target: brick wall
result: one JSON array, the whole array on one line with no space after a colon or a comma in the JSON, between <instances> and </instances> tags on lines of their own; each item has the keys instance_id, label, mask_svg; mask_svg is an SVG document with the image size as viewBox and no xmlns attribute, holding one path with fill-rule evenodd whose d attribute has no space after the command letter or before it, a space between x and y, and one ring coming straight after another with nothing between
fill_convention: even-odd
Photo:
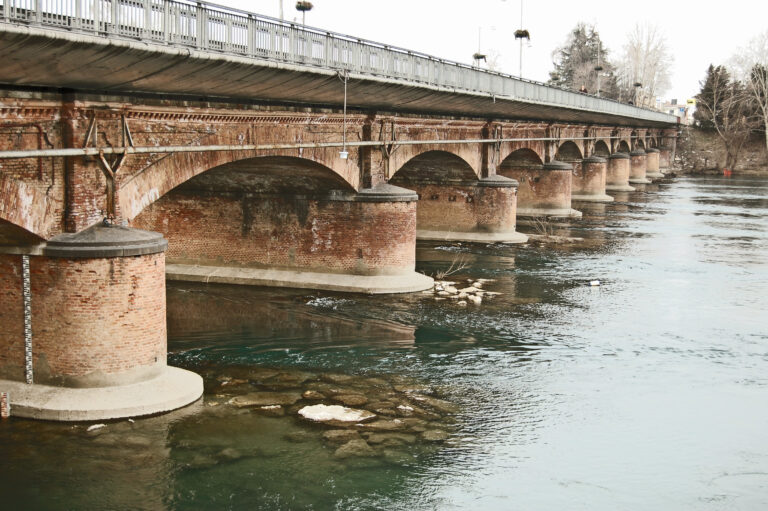
<instances>
[{"instance_id":1,"label":"brick wall","mask_svg":"<svg viewBox=\"0 0 768 511\"><path fill-rule=\"evenodd\" d=\"M627 158L609 158L606 174L606 185L621 186L628 186L629 182L630 166L630 160Z\"/></svg>"},{"instance_id":2,"label":"brick wall","mask_svg":"<svg viewBox=\"0 0 768 511\"><path fill-rule=\"evenodd\" d=\"M134 220L133 226L162 233L169 240L168 261L193 264L235 266L358 274L362 275L397 274L415 270L416 202L382 202L326 201L302 199L289 196L238 196L200 192L173 191L152 204Z\"/></svg>"},{"instance_id":3,"label":"brick wall","mask_svg":"<svg viewBox=\"0 0 768 511\"><path fill-rule=\"evenodd\" d=\"M21 256L0 254L0 378L22 381L24 380L24 334L23 311Z\"/></svg>"},{"instance_id":4,"label":"brick wall","mask_svg":"<svg viewBox=\"0 0 768 511\"><path fill-rule=\"evenodd\" d=\"M630 155L630 179L643 179L646 177L647 161L647 157L645 153L641 155Z\"/></svg>"}]
</instances>

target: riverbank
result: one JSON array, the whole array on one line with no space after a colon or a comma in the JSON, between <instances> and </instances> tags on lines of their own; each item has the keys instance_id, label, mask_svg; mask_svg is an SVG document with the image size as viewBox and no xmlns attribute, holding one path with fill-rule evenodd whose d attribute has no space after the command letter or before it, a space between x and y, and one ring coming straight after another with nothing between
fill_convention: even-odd
<instances>
[{"instance_id":1,"label":"riverbank","mask_svg":"<svg viewBox=\"0 0 768 511\"><path fill-rule=\"evenodd\" d=\"M697 175L715 175L722 174L725 158L725 151L723 143L716 132L703 131L692 127L687 127L683 130L677 146L677 152L673 170L682 174ZM761 134L755 134L745 145L740 153L739 160L735 168L729 170L738 175L751 176L768 176L768 152L765 145L765 137Z\"/></svg>"}]
</instances>

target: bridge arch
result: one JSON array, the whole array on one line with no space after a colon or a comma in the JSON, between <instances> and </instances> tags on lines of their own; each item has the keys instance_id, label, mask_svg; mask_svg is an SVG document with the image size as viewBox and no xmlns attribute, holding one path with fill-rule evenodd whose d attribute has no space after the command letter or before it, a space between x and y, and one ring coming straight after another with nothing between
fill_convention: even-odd
<instances>
[{"instance_id":1,"label":"bridge arch","mask_svg":"<svg viewBox=\"0 0 768 511\"><path fill-rule=\"evenodd\" d=\"M556 151L555 160L571 162L572 161L578 161L583 159L583 150L573 141L566 141L560 145Z\"/></svg>"},{"instance_id":2,"label":"bridge arch","mask_svg":"<svg viewBox=\"0 0 768 511\"><path fill-rule=\"evenodd\" d=\"M618 143L616 152L629 153L631 152L630 143L631 142L627 139L623 139L618 142Z\"/></svg>"},{"instance_id":3,"label":"bridge arch","mask_svg":"<svg viewBox=\"0 0 768 511\"><path fill-rule=\"evenodd\" d=\"M437 183L455 181L477 180L478 174L466 160L451 152L440 150L428 150L414 156L393 173L389 183L400 186L406 186L410 183L421 181L429 181Z\"/></svg>"},{"instance_id":4,"label":"bridge arch","mask_svg":"<svg viewBox=\"0 0 768 511\"><path fill-rule=\"evenodd\" d=\"M118 181L119 188L118 199L120 211L124 219L130 221L137 217L145 208L175 188L186 183L195 177L215 171L201 180L210 181L216 175L228 172L244 176L246 167L252 166L254 172L268 180L269 174L264 165L275 164L281 168L282 174L279 179L292 179L295 173L299 178L326 176L319 181L336 182L340 188L355 190L359 185L358 150L351 150L349 159L344 160L339 157L337 148L317 149L237 152L227 151L219 151L176 153L154 160L146 167L126 176ZM289 163L295 164L296 168L289 168Z\"/></svg>"},{"instance_id":5,"label":"bridge arch","mask_svg":"<svg viewBox=\"0 0 768 511\"><path fill-rule=\"evenodd\" d=\"M606 157L610 156L610 151L609 146L607 142L603 140L597 140L594 146L593 153L595 156Z\"/></svg>"}]
</instances>

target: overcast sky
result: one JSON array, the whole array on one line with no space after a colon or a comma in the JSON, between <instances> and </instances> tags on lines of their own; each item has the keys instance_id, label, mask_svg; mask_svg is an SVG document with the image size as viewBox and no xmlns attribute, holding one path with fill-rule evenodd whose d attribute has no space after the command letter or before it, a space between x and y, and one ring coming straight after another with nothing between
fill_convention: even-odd
<instances>
[{"instance_id":1,"label":"overcast sky","mask_svg":"<svg viewBox=\"0 0 768 511\"><path fill-rule=\"evenodd\" d=\"M637 22L654 23L664 35L674 59L671 88L662 97L683 100L695 95L710 63L726 63L737 50L760 32L768 29L768 0L727 0L716 4L701 0L696 1L644 0L633 2L616 0L550 1L523 0L523 27L531 33L530 46L523 46L523 77L545 82L552 67L552 52L564 43L569 32L580 21L595 25L612 58L619 57L629 32ZM307 25L419 51L443 58L471 64L472 54L478 50L478 28L481 34L482 53L498 53L499 71L517 75L519 67L519 48L512 32L520 27L521 0L312 0L315 9L307 13ZM217 3L279 18L280 0L218 0ZM293 0L283 0L285 20L301 19Z\"/></svg>"}]
</instances>

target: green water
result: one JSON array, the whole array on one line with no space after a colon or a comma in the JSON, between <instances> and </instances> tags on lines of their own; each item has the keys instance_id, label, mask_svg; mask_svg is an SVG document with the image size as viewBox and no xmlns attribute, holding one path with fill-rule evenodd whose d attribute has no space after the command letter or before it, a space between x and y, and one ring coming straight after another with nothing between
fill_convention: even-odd
<instances>
[{"instance_id":1,"label":"green water","mask_svg":"<svg viewBox=\"0 0 768 511\"><path fill-rule=\"evenodd\" d=\"M111 423L87 433L88 424L56 424L13 419L0 422L0 490L4 509L410 509L761 510L768 504L768 179L684 178L616 196L617 203L579 207L585 218L559 228L559 234L583 239L574 243L506 245L419 244L417 269L431 275L459 260L467 266L449 278L463 283L480 278L493 279L485 288L502 294L477 306L464 307L426 295L360 296L315 292L181 284L168 284L169 363L200 372L206 379L206 397L195 405L163 416ZM415 442L377 450L373 456L342 458L322 434L329 428L301 420L289 406L281 418L228 404L232 396L246 391L321 388L332 375L350 375L355 389L373 399L405 399L394 386L408 385L458 406L457 412L435 414L427 426L449 432L444 442L426 442L414 431ZM249 368L267 368L306 379L302 384L249 377ZM600 287L586 285L598 278Z\"/></svg>"}]
</instances>

